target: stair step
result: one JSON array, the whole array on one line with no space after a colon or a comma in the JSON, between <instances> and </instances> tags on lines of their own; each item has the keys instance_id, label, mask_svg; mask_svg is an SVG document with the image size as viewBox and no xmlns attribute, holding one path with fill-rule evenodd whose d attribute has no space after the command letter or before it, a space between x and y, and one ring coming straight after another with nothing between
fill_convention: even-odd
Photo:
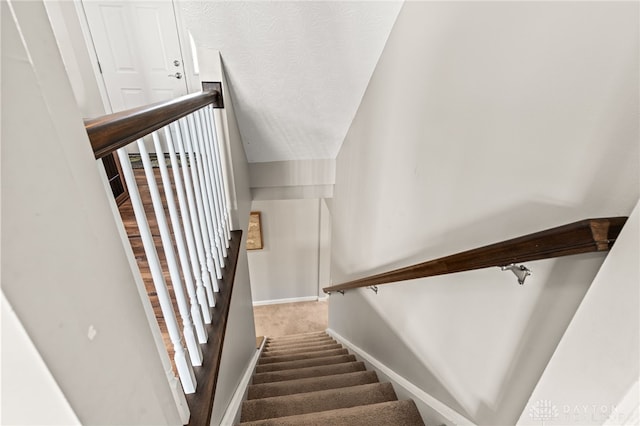
<instances>
[{"instance_id":1,"label":"stair step","mask_svg":"<svg viewBox=\"0 0 640 426\"><path fill-rule=\"evenodd\" d=\"M264 358L275 356L279 356L296 354L314 352L327 350L338 349L342 349L342 344L335 344L316 346L299 348L286 350L278 350L270 352L263 353L261 357Z\"/></svg>"},{"instance_id":2,"label":"stair step","mask_svg":"<svg viewBox=\"0 0 640 426\"><path fill-rule=\"evenodd\" d=\"M281 396L245 401L242 406L241 421L251 421L310 413L314 413L341 408L345 408L378 403L397 399L391 383L373 383L343 388L325 390L300 394Z\"/></svg>"},{"instance_id":3,"label":"stair step","mask_svg":"<svg viewBox=\"0 0 640 426\"><path fill-rule=\"evenodd\" d=\"M321 412L248 422L241 425L250 426L307 426L330 425L369 426L424 426L424 423L413 401L404 401L393 401Z\"/></svg>"},{"instance_id":4,"label":"stair step","mask_svg":"<svg viewBox=\"0 0 640 426\"><path fill-rule=\"evenodd\" d=\"M365 370L365 366L363 362L350 362L340 364L316 366L303 368L254 374L253 379L253 384L257 384L282 381L313 377L326 376Z\"/></svg>"},{"instance_id":5,"label":"stair step","mask_svg":"<svg viewBox=\"0 0 640 426\"><path fill-rule=\"evenodd\" d=\"M261 357L258 361L258 365L262 365L266 364L275 363L305 359L328 357L331 356L348 354L348 350L343 348L344 349L339 349L318 351L306 353L301 353L297 354L276 356L266 357Z\"/></svg>"},{"instance_id":6,"label":"stair step","mask_svg":"<svg viewBox=\"0 0 640 426\"><path fill-rule=\"evenodd\" d=\"M301 338L281 340L273 340L270 338L268 338L266 344L269 345L288 345L292 344L303 343L316 340L323 340L331 338L331 337L325 334L326 335L319 335L306 338Z\"/></svg>"},{"instance_id":7,"label":"stair step","mask_svg":"<svg viewBox=\"0 0 640 426\"><path fill-rule=\"evenodd\" d=\"M264 364L256 366L256 373L261 373L275 371L279 371L309 367L314 366L327 365L351 362L356 361L355 355L341 355L326 357L305 359L275 363Z\"/></svg>"},{"instance_id":8,"label":"stair step","mask_svg":"<svg viewBox=\"0 0 640 426\"><path fill-rule=\"evenodd\" d=\"M291 341L308 339L313 338L319 336L328 336L327 332L322 331L320 332L314 332L298 334L281 336L275 337L269 337L267 342L278 342Z\"/></svg>"},{"instance_id":9,"label":"stair step","mask_svg":"<svg viewBox=\"0 0 640 426\"><path fill-rule=\"evenodd\" d=\"M330 338L321 338L323 339L306 340L302 342L285 343L277 344L273 344L265 345L265 349L272 350L284 350L292 348L308 346L317 346L327 344L333 344L338 343L334 339Z\"/></svg>"},{"instance_id":10,"label":"stair step","mask_svg":"<svg viewBox=\"0 0 640 426\"><path fill-rule=\"evenodd\" d=\"M363 371L358 372L319 377L315 377L278 382L253 385L249 385L248 390L248 400L303 393L331 389L374 383L378 382L377 374L373 371Z\"/></svg>"}]
</instances>

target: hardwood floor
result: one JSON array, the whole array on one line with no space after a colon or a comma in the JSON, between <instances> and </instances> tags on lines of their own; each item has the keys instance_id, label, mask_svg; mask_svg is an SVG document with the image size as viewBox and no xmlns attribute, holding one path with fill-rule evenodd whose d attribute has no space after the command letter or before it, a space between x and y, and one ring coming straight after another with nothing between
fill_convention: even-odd
<instances>
[{"instance_id":1,"label":"hardwood floor","mask_svg":"<svg viewBox=\"0 0 640 426\"><path fill-rule=\"evenodd\" d=\"M119 205L119 210L135 257L157 320L170 358L175 372L177 373L173 361L174 351L162 313L156 290L151 277L151 272L149 267L130 199ZM146 178L142 169L133 169L144 206L148 223L155 242L156 249L162 268L165 281L171 298L180 330L182 328L182 321L180 317L174 290L161 240L160 233L155 216ZM164 192L159 169L154 168L157 183L163 200L163 204L166 205ZM174 234L170 222L168 210L165 206L165 216L170 228L174 251L177 257L177 251ZM172 189L175 198L175 186L172 179ZM180 270L180 278L184 281L184 277Z\"/></svg>"},{"instance_id":2,"label":"hardwood floor","mask_svg":"<svg viewBox=\"0 0 640 426\"><path fill-rule=\"evenodd\" d=\"M210 425L210 420L224 342L233 289L236 268L242 241L242 230L231 231L230 245L224 267L222 279L217 280L220 292L215 293L216 307L211 310L212 318L211 324L205 326L208 339L207 343L200 345L203 357L201 366L193 368L197 384L196 392L185 396L190 412L189 426ZM130 200L126 200L119 208L122 219L152 306L176 375L177 373L173 358L174 353L155 289ZM153 236L167 286L180 327L182 328L173 286L162 247L159 229L156 221L143 170L133 169L144 206L147 219ZM154 170L161 194L165 194L161 182L159 168ZM176 251L173 229L171 231L172 243ZM170 226L169 213L165 207L165 214ZM172 189L175 197L175 188L172 180ZM184 280L181 272L180 279ZM215 274L212 279L216 279Z\"/></svg>"}]
</instances>

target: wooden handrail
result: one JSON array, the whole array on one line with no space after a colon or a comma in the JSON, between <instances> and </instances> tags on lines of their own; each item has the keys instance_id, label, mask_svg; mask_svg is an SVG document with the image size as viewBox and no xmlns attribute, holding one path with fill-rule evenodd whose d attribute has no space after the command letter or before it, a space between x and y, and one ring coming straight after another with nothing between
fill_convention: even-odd
<instances>
[{"instance_id":1,"label":"wooden handrail","mask_svg":"<svg viewBox=\"0 0 640 426\"><path fill-rule=\"evenodd\" d=\"M221 102L220 90L210 90L183 96L178 98L107 115L98 118L85 120L85 127L91 143L96 160L104 157L138 139L209 104L216 104Z\"/></svg>"},{"instance_id":2,"label":"wooden handrail","mask_svg":"<svg viewBox=\"0 0 640 426\"><path fill-rule=\"evenodd\" d=\"M516 238L406 267L324 288L325 293L389 283L484 268L505 266L510 264L591 252L608 251L615 241L628 217L613 217L609 218L588 219Z\"/></svg>"}]
</instances>

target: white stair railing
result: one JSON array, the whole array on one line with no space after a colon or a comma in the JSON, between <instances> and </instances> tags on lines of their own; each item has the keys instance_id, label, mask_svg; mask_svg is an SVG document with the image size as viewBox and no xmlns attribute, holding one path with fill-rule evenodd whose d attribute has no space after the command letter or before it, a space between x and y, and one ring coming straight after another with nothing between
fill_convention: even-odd
<instances>
[{"instance_id":1,"label":"white stair railing","mask_svg":"<svg viewBox=\"0 0 640 426\"><path fill-rule=\"evenodd\" d=\"M196 298L200 308L202 317L205 324L211 324L211 314L207 299L203 275L203 270L199 260L201 256L196 240L200 231L196 221L196 229L192 224L194 220L197 221L195 206L192 199L190 203L187 198L180 171L181 166L178 162L172 136L169 127L165 127L164 130L175 184L186 238L188 251L188 258L191 266L190 271L192 272L196 287ZM206 260L203 254L202 261L202 266L204 264L205 278L211 287L210 278L206 266ZM199 331L198 334L200 343L206 343L207 339L205 330L203 336ZM189 188L189 194L191 194L191 188Z\"/></svg>"},{"instance_id":2,"label":"white stair railing","mask_svg":"<svg viewBox=\"0 0 640 426\"><path fill-rule=\"evenodd\" d=\"M227 235L224 229L225 223L225 219L222 210L222 196L218 183L218 179L214 164L215 160L213 156L213 140L211 136L212 129L206 119L207 111L204 109L199 111L199 117L204 136L204 153L207 160L206 165L211 182L210 184L213 202L211 207L215 213L217 220L217 227L216 229L217 237L221 242L225 241ZM227 244L221 243L221 251L223 256L227 257Z\"/></svg>"},{"instance_id":3,"label":"white stair railing","mask_svg":"<svg viewBox=\"0 0 640 426\"><path fill-rule=\"evenodd\" d=\"M200 191L197 182L192 181L194 174L195 166L191 167L192 162L186 154L183 142L182 134L183 130L182 121L179 127L177 123L172 124L176 132L176 141L181 163L190 216L193 229L201 275L206 292L209 307L215 307L215 300L212 281L217 280L216 276L210 273L210 254L207 250L208 244L208 235L206 232L206 224L204 220L204 211L201 199L197 195Z\"/></svg>"},{"instance_id":4,"label":"white stair railing","mask_svg":"<svg viewBox=\"0 0 640 426\"><path fill-rule=\"evenodd\" d=\"M211 324L213 316L211 309L215 307L215 292L219 291L218 281L222 276L230 238L224 181L221 182L219 149L215 135L214 122L208 108L204 107L151 133L151 137L158 163L155 167L143 139L136 141L149 194L141 194L136 179L136 175L125 146L117 150L154 287L174 353L173 361L185 394L194 393L197 386L193 368L203 364L201 345L207 343L208 338L205 324ZM160 241L154 238L147 218L153 213L160 236ZM162 250L168 271L163 270L158 251ZM146 211L143 199L150 197L152 208ZM163 192L159 189L155 169L159 169ZM174 312L174 301L180 318ZM168 154L169 166L164 152Z\"/></svg>"},{"instance_id":5,"label":"white stair railing","mask_svg":"<svg viewBox=\"0 0 640 426\"><path fill-rule=\"evenodd\" d=\"M188 327L189 313L198 337L198 343L206 343L206 333L202 317L196 297L196 291L191 270L191 266L188 256L183 234L183 227L173 193L172 183L170 179L167 167L163 150L158 132L154 132L152 136L156 153L158 159L163 159L158 161L165 196L166 204L168 208L175 241L179 257L182 275L189 299L189 303L187 303L182 294L179 298L178 296L182 291L176 291L183 321L185 338L189 349L193 365L201 366L202 362L202 353L200 347L195 342L192 329ZM177 279L180 279L179 273Z\"/></svg>"},{"instance_id":6,"label":"white stair railing","mask_svg":"<svg viewBox=\"0 0 640 426\"><path fill-rule=\"evenodd\" d=\"M199 155L202 161L202 165L205 177L205 187L206 187L209 209L212 213L212 220L214 223L212 230L218 256L222 268L224 267L224 263L223 259L227 256L226 247L222 242L225 239L221 232L221 218L218 209L218 197L216 189L212 181L214 176L210 161L210 156L208 146L210 143L207 130L203 125L203 118L200 110L196 113L195 122L196 128L199 139L198 149Z\"/></svg>"},{"instance_id":7,"label":"white stair railing","mask_svg":"<svg viewBox=\"0 0 640 426\"><path fill-rule=\"evenodd\" d=\"M221 150L217 135L216 123L214 111L213 107L208 106L202 110L205 114L205 118L207 121L207 128L211 135L211 143L210 145L212 153L215 178L215 182L218 188L218 192L221 198L220 213L224 219L222 225L226 236L225 240L227 249L229 246L229 242L231 238L231 227L230 223L229 210L227 206L227 200L224 181L224 177L222 169Z\"/></svg>"},{"instance_id":8,"label":"white stair railing","mask_svg":"<svg viewBox=\"0 0 640 426\"><path fill-rule=\"evenodd\" d=\"M151 231L149 227L143 202L138 189L134 173L126 149L120 147L118 154L129 193L137 224L143 244L145 253L162 313L174 351L174 362L185 393L194 393L196 388L196 382L193 370L187 360L186 351L182 344L182 339L169 293Z\"/></svg>"},{"instance_id":9,"label":"white stair railing","mask_svg":"<svg viewBox=\"0 0 640 426\"><path fill-rule=\"evenodd\" d=\"M208 207L208 197L205 185L205 175L203 170L202 159L197 149L199 143L192 115L188 117L180 122L184 137L185 147L189 154L189 158L191 166L192 181L194 182L194 187L199 215L201 219L201 227L203 230L203 242L205 242L205 248L207 255L207 265L211 274L216 276L219 280L223 277L216 251L215 239L213 230L214 226L212 219L212 213ZM219 291L217 281L213 280L212 282L215 293Z\"/></svg>"}]
</instances>

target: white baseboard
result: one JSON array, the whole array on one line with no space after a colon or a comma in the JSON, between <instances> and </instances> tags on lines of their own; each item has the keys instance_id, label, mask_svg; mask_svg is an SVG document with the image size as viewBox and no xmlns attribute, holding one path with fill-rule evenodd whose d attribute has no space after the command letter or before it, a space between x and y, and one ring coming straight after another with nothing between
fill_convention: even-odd
<instances>
[{"instance_id":1,"label":"white baseboard","mask_svg":"<svg viewBox=\"0 0 640 426\"><path fill-rule=\"evenodd\" d=\"M425 392L409 381L392 370L361 348L357 346L333 330L329 328L325 331L351 351L371 369L377 373L381 381L386 380L392 383L399 399L403 399L410 398L414 401L426 424L448 425L474 426L475 424L442 402Z\"/></svg>"},{"instance_id":2,"label":"white baseboard","mask_svg":"<svg viewBox=\"0 0 640 426\"><path fill-rule=\"evenodd\" d=\"M304 297L290 298L280 299L276 299L260 301L254 301L252 306L260 306L277 304L292 303L300 302L317 301L320 299L316 296L308 296Z\"/></svg>"},{"instance_id":3,"label":"white baseboard","mask_svg":"<svg viewBox=\"0 0 640 426\"><path fill-rule=\"evenodd\" d=\"M240 416L241 412L240 408L242 403L246 398L248 390L248 386L255 371L258 360L264 348L266 340L264 338L259 349L258 349L249 363L247 368L234 393L226 409L221 421L221 426L230 426L238 424L240 421Z\"/></svg>"}]
</instances>

